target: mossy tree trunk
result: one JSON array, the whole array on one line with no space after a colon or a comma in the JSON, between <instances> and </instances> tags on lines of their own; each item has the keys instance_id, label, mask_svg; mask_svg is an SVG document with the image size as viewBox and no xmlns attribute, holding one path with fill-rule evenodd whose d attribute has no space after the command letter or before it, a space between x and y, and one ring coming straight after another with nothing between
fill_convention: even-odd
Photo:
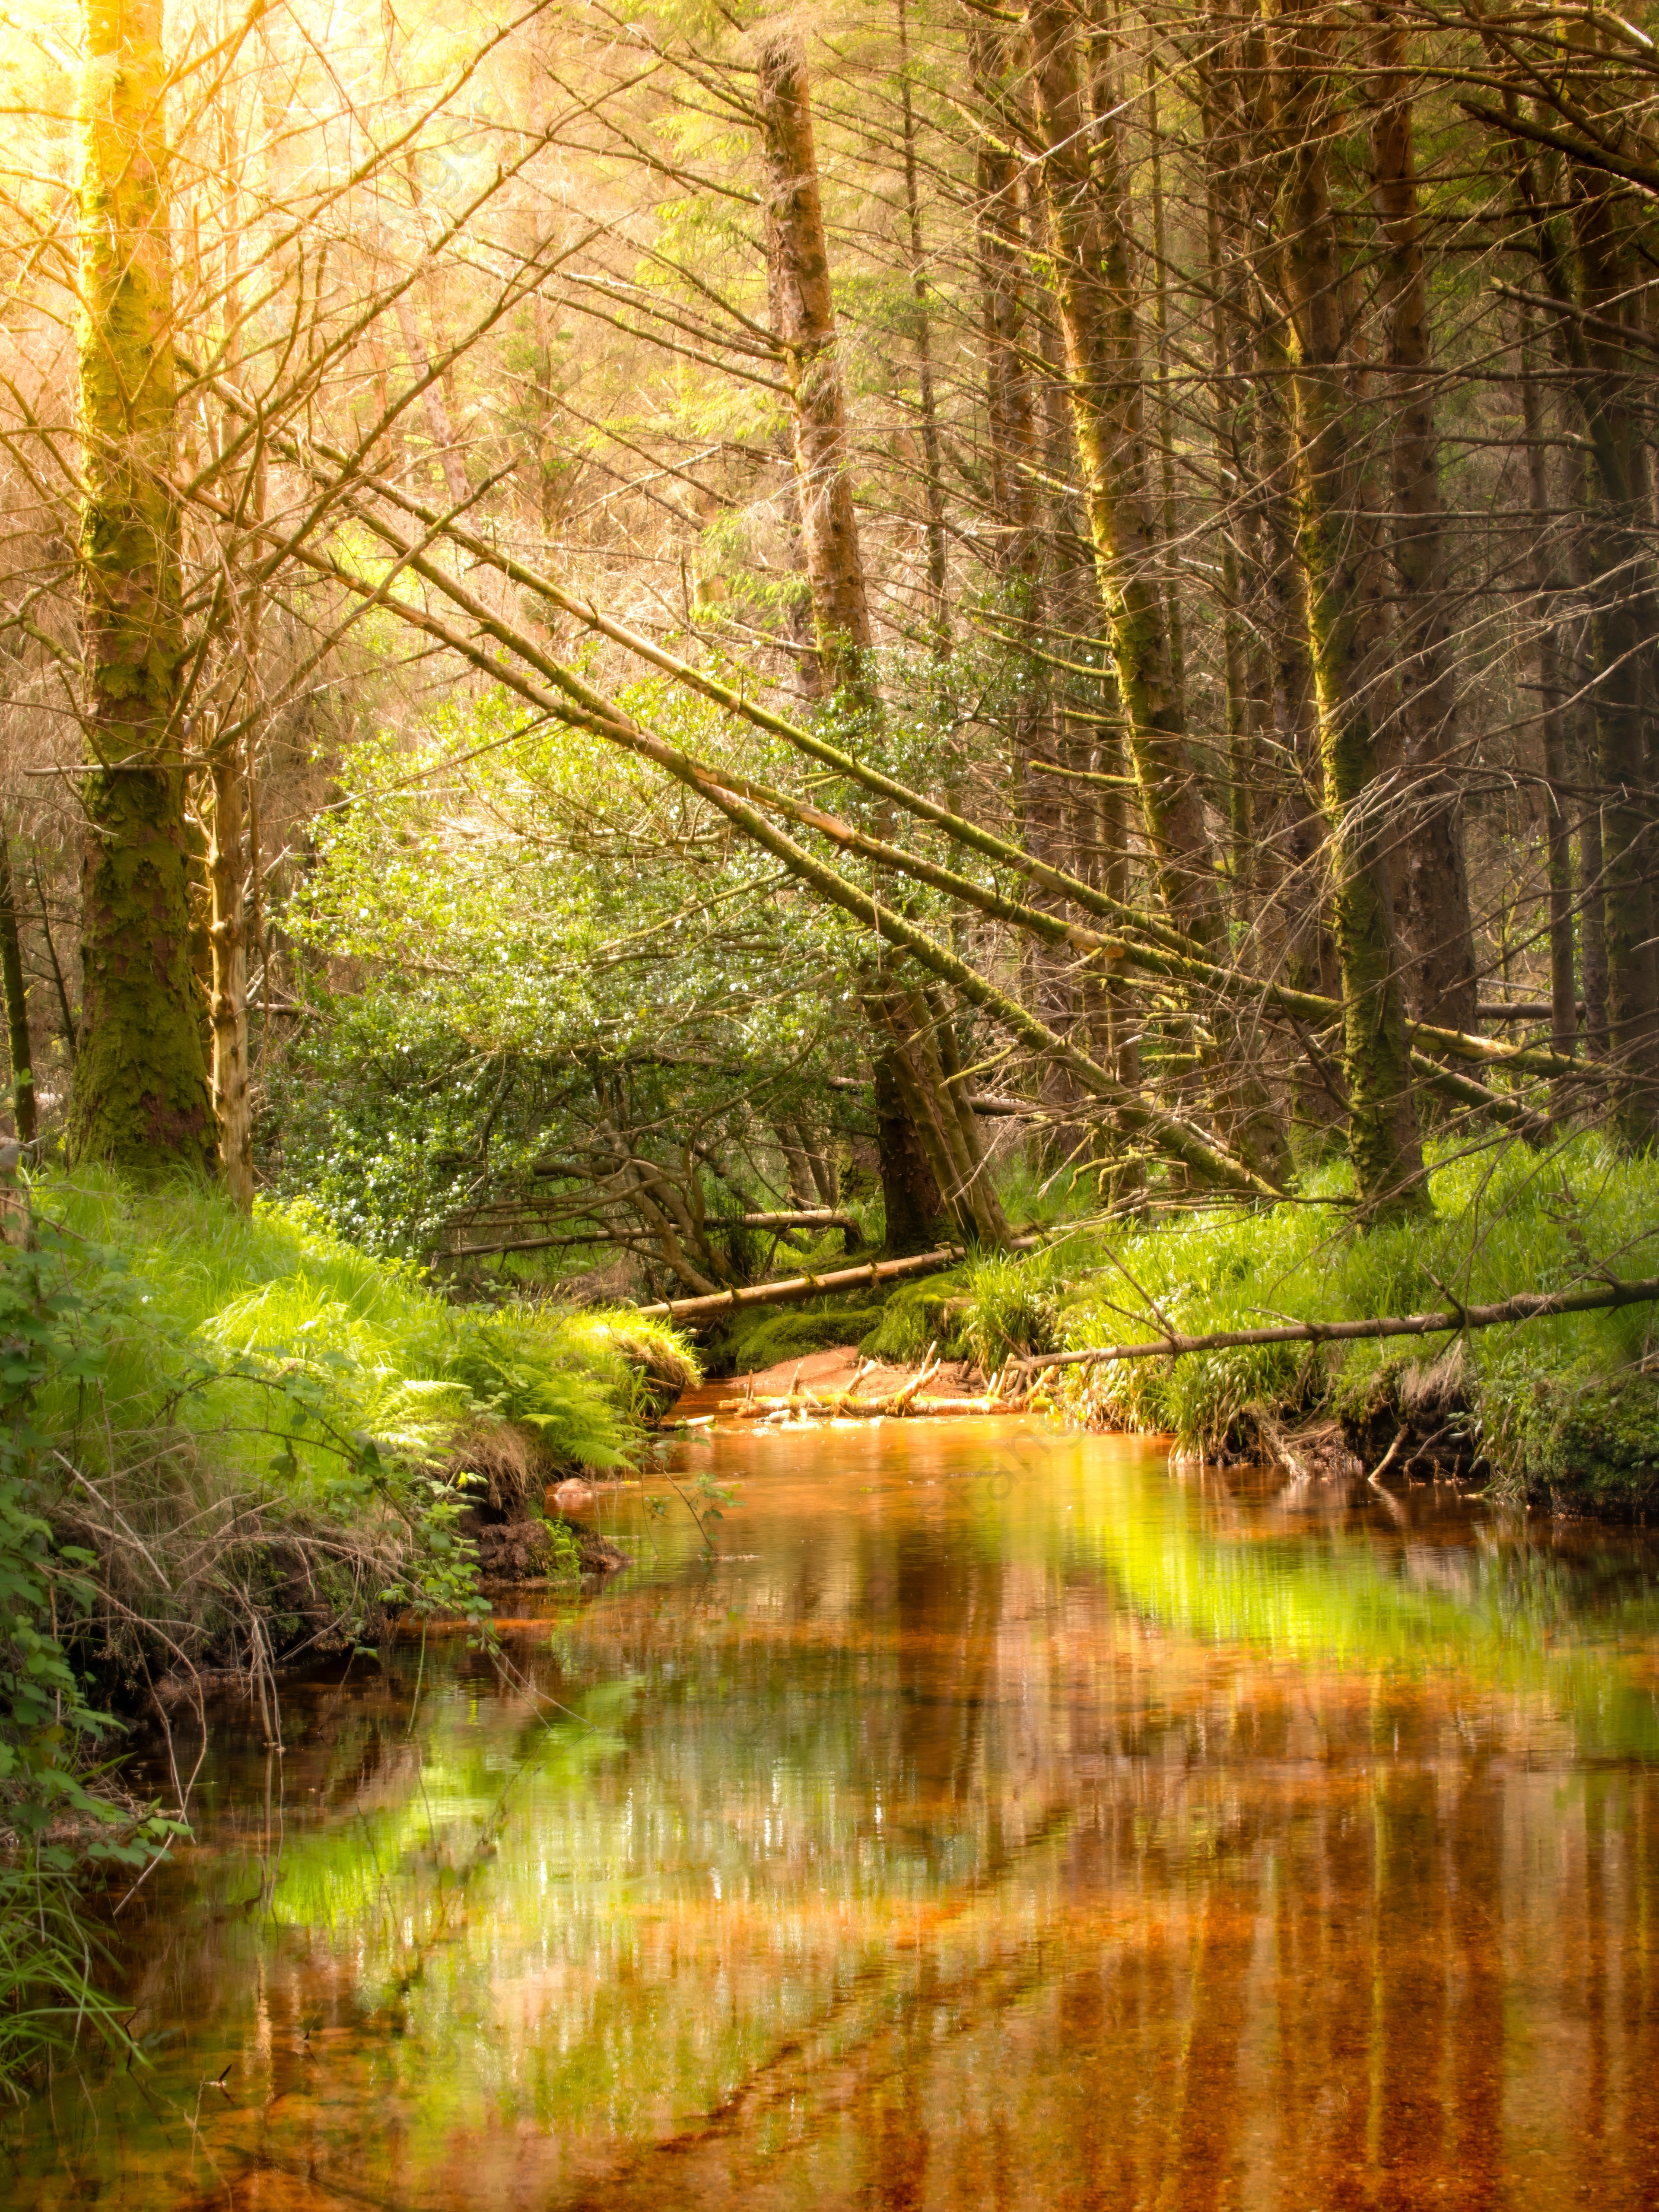
<instances>
[{"instance_id":1,"label":"mossy tree trunk","mask_svg":"<svg viewBox=\"0 0 1659 2212\"><path fill-rule=\"evenodd\" d=\"M167 203L161 0L82 0L84 58L79 110L81 291L79 410L84 490L81 531L85 716L91 771L83 781L82 1006L69 1142L72 1160L105 1159L130 1172L147 1175L172 1164L208 1170L215 1152L214 1120L190 961L185 763L179 714L183 655L178 515L167 488L175 417L172 281Z\"/></svg>"},{"instance_id":2,"label":"mossy tree trunk","mask_svg":"<svg viewBox=\"0 0 1659 2212\"><path fill-rule=\"evenodd\" d=\"M3 988L12 1084L12 1112L15 1135L22 1143L32 1143L37 1133L32 1048L14 877L5 824L0 822L0 985Z\"/></svg>"},{"instance_id":3,"label":"mossy tree trunk","mask_svg":"<svg viewBox=\"0 0 1659 2212\"><path fill-rule=\"evenodd\" d=\"M1161 552L1145 422L1144 387L1126 224L1127 198L1113 120L1094 118L1080 83L1073 10L1061 0L1032 0L1026 12L1042 153L1042 176L1076 441L1113 657L1154 859L1167 908L1202 943L1215 940L1222 920L1218 885L1158 578Z\"/></svg>"},{"instance_id":4,"label":"mossy tree trunk","mask_svg":"<svg viewBox=\"0 0 1659 2212\"><path fill-rule=\"evenodd\" d=\"M1127 189L1116 137L1115 87L1091 102L1081 79L1073 12L1063 0L1028 0L1026 15L1056 305L1064 337L1067 381L1103 607L1149 844L1166 908L1200 945L1217 948L1225 941L1220 884L1188 730L1181 668L1158 578L1163 552L1145 422L1144 380L1131 273ZM1218 1115L1238 1150L1272 1182L1283 1182L1290 1164L1284 1128L1262 1083L1255 1044L1225 1009L1214 1020L1217 1048L1205 1071L1217 1093Z\"/></svg>"},{"instance_id":5,"label":"mossy tree trunk","mask_svg":"<svg viewBox=\"0 0 1659 2212\"><path fill-rule=\"evenodd\" d=\"M975 241L984 355L989 477L996 528L995 566L1004 597L1003 627L1016 670L1011 712L1012 804L1025 845L1051 866L1064 861L1061 811L1054 767L1057 758L1053 679L1042 644L1047 624L1043 535L1037 489L1042 470L1034 386L1032 337L1025 295L1026 251L1020 210L1021 162L1011 148L1029 133L1029 118L1020 112L1015 58L1007 40L975 21L969 28L969 50L976 104L991 120L991 132L975 149Z\"/></svg>"},{"instance_id":6,"label":"mossy tree trunk","mask_svg":"<svg viewBox=\"0 0 1659 2212\"><path fill-rule=\"evenodd\" d=\"M1392 492L1392 556L1398 589L1396 648L1400 666L1400 766L1407 785L1407 815L1396 840L1395 886L1407 1000L1415 1018L1467 1032L1477 1027L1477 977L1465 853L1449 763L1457 748L1456 696L1451 652L1447 538L1431 388L1432 368L1429 300L1416 170L1413 117L1403 21L1389 0L1371 8L1372 198L1382 242L1381 282L1386 329L1384 395L1389 416Z\"/></svg>"},{"instance_id":7,"label":"mossy tree trunk","mask_svg":"<svg viewBox=\"0 0 1659 2212\"><path fill-rule=\"evenodd\" d=\"M867 725L879 719L866 586L849 476L847 421L804 45L792 24L763 26L757 38L757 112L765 168L765 212L771 316L791 397L800 518L823 690ZM877 981L869 994L877 1038L875 1057L876 1118L890 1250L912 1249L931 1231L944 1202L927 1144L941 1113L951 1114L950 1103L933 1097L928 1068L891 1031L880 1010L885 987Z\"/></svg>"},{"instance_id":8,"label":"mossy tree trunk","mask_svg":"<svg viewBox=\"0 0 1659 2212\"><path fill-rule=\"evenodd\" d=\"M844 694L856 708L873 706L873 685L868 664L872 636L849 473L847 422L804 46L793 25L764 26L757 38L757 110L766 173L765 206L774 326L791 396L802 532L825 692Z\"/></svg>"},{"instance_id":9,"label":"mossy tree trunk","mask_svg":"<svg viewBox=\"0 0 1659 2212\"><path fill-rule=\"evenodd\" d=\"M1329 189L1328 147L1333 126L1327 18L1310 0L1281 0L1275 34L1274 87L1284 163L1279 212L1280 263L1294 325L1293 394L1300 465L1298 551L1304 570L1334 880L1334 924L1340 966L1350 1152L1361 1201L1379 1212L1406 1211L1424 1204L1423 1164L1394 929L1389 824L1381 799L1376 742L1370 707L1386 638L1382 605L1367 568L1362 515L1374 506L1343 358L1342 264Z\"/></svg>"},{"instance_id":10,"label":"mossy tree trunk","mask_svg":"<svg viewBox=\"0 0 1659 2212\"><path fill-rule=\"evenodd\" d=\"M948 558L942 457L932 356L931 313L926 266L917 153L917 131L911 76L905 0L898 0L897 17L900 52L903 170L912 289L915 309L915 337L921 441L922 447L931 643L936 659L948 659L951 645L948 580Z\"/></svg>"}]
</instances>

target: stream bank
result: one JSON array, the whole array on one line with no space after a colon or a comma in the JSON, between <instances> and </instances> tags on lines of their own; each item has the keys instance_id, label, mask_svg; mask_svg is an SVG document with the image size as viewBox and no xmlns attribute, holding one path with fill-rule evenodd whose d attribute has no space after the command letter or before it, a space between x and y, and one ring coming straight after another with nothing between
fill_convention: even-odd
<instances>
[{"instance_id":1,"label":"stream bank","mask_svg":"<svg viewBox=\"0 0 1659 2212\"><path fill-rule=\"evenodd\" d=\"M1590 1132L1542 1158L1521 1145L1474 1158L1447 1152L1430 1176L1433 1212L1405 1224L1356 1219L1342 1170L1313 1171L1297 1201L1249 1208L1200 1204L1108 1221L1056 1222L1042 1250L979 1257L873 1302L824 1301L739 1322L707 1340L712 1374L770 1368L848 1343L890 1368L912 1368L930 1352L991 1377L1012 1358L1254 1328L1267 1322L1322 1323L1501 1302L1519 1291L1553 1293L1659 1270L1659 1159L1631 1156ZM1042 1384L1038 1402L1083 1429L1171 1437L1178 1453L1212 1462L1281 1455L1282 1465L1341 1476L1391 1470L1407 1480L1454 1481L1533 1510L1620 1522L1659 1510L1659 1371L1653 1306L1629 1306L1419 1339L1405 1352L1384 1343L1246 1346L1170 1357L1113 1359L1058 1370Z\"/></svg>"}]
</instances>

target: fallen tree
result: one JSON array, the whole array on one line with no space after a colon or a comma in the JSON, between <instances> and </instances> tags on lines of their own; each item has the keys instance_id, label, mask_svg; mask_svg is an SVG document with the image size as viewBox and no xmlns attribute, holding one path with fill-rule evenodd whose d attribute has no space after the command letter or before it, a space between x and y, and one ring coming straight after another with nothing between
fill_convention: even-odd
<instances>
[{"instance_id":1,"label":"fallen tree","mask_svg":"<svg viewBox=\"0 0 1659 2212\"><path fill-rule=\"evenodd\" d=\"M870 1262L818 1274L811 1274L738 1288L717 1294L653 1304L635 1310L641 1316L683 1322L714 1319L728 1312L753 1306L791 1302L838 1291L879 1285L938 1271L959 1262L966 1255L961 1247L948 1247L883 1262ZM1036 1243L1036 1239L1014 1239L1016 1249Z\"/></svg>"},{"instance_id":2,"label":"fallen tree","mask_svg":"<svg viewBox=\"0 0 1659 2212\"><path fill-rule=\"evenodd\" d=\"M1636 1280L1612 1280L1580 1290L1559 1293L1522 1293L1495 1304L1458 1306L1442 1311L1326 1322L1310 1322L1193 1335L1170 1331L1148 1340L1017 1358L1008 1364L1027 1372L1055 1367L1280 1344L1335 1342L1433 1335L1640 1304L1659 1303L1659 1277Z\"/></svg>"}]
</instances>

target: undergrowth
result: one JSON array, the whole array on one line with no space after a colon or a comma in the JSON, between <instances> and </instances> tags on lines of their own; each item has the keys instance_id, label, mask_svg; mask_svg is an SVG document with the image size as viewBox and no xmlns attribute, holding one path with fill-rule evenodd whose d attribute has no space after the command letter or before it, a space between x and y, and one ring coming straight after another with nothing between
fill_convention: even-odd
<instances>
[{"instance_id":1,"label":"undergrowth","mask_svg":"<svg viewBox=\"0 0 1659 2212\"><path fill-rule=\"evenodd\" d=\"M1542 1157L1522 1146L1443 1161L1431 1172L1432 1218L1386 1226L1358 1226L1339 1206L1346 1170L1335 1166L1312 1178L1307 1200L1253 1210L1223 1206L1079 1232L1035 1255L983 1261L891 1299L880 1328L896 1356L914 1357L924 1331L948 1323L943 1346L991 1368L1008 1354L1152 1341L1167 1328L1198 1335L1287 1321L1331 1321L1497 1302L1518 1291L1559 1291L1613 1275L1659 1274L1659 1159L1632 1158L1589 1133ZM1633 1306L1468 1333L1466 1358L1479 1445L1498 1483L1513 1492L1626 1510L1659 1493L1659 1379L1648 1371L1656 1310ZM1248 1444L1251 1408L1264 1406L1280 1419L1352 1412L1375 1397L1406 1364L1427 1368L1457 1340L1449 1335L1399 1343L1245 1347L1054 1370L1052 1391L1060 1409L1095 1426L1170 1433L1189 1448Z\"/></svg>"},{"instance_id":2,"label":"undergrowth","mask_svg":"<svg viewBox=\"0 0 1659 2212\"><path fill-rule=\"evenodd\" d=\"M489 1616L461 1523L481 1462L520 1470L519 1508L532 1502L537 1475L629 1463L662 1395L696 1378L696 1365L674 1331L633 1314L563 1314L544 1307L450 1307L409 1269L352 1250L298 1207L261 1207L245 1220L215 1191L183 1182L142 1193L85 1173L7 1196L0 1255L0 2087L90 2028L115 2032L98 1990L96 1945L76 1900L88 1864L112 1857L143 1863L174 1831L154 1809L130 1808L99 1778L121 1730L98 1706L196 1684L205 1668L234 1668L252 1684L270 1738L281 1740L276 1668L307 1652L364 1645L390 1612L467 1619L485 1637Z\"/></svg>"}]
</instances>

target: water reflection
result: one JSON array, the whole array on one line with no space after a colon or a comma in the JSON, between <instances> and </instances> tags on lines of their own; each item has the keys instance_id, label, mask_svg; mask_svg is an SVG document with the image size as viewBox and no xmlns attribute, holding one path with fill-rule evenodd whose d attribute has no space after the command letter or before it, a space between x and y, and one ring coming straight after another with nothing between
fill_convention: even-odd
<instances>
[{"instance_id":1,"label":"water reflection","mask_svg":"<svg viewBox=\"0 0 1659 2212\"><path fill-rule=\"evenodd\" d=\"M744 1486L710 1565L686 1525L628 1519L635 1569L591 1600L529 1598L505 1631L515 1683L447 1646L411 1711L416 1654L287 1693L287 1759L224 1726L208 1778L200 1844L140 1895L131 1994L154 2064L29 2112L8 2140L16 2205L233 2206L1027 2208L1652 2205L1659 1991L1655 1943L1659 1578L1644 1540L1505 1526L1429 1490L1354 1504L1169 1475L1159 1452L1023 1425L881 1428L716 1442L717 1470Z\"/></svg>"}]
</instances>

